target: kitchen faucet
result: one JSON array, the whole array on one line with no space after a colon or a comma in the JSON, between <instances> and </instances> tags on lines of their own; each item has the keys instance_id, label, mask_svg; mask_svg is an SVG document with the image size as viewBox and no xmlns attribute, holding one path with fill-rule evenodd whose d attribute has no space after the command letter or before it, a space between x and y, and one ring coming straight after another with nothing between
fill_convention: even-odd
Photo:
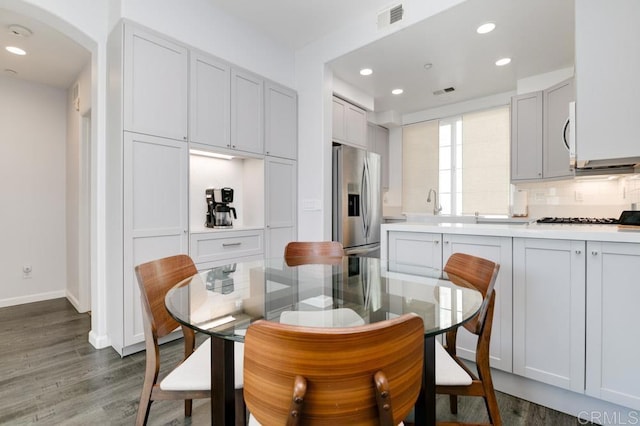
<instances>
[{"instance_id":1,"label":"kitchen faucet","mask_svg":"<svg viewBox=\"0 0 640 426\"><path fill-rule=\"evenodd\" d=\"M429 189L427 200L427 202L431 202L431 195L433 192L434 198L433 202L434 204L433 213L434 215L438 215L442 209L443 208L439 205L438 200L437 191L434 189Z\"/></svg>"}]
</instances>

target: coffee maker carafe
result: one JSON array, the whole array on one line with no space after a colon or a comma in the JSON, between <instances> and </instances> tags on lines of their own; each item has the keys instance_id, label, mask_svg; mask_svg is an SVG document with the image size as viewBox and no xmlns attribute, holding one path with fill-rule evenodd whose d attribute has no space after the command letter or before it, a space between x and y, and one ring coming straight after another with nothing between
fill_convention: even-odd
<instances>
[{"instance_id":1,"label":"coffee maker carafe","mask_svg":"<svg viewBox=\"0 0 640 426\"><path fill-rule=\"evenodd\" d=\"M230 207L229 204L233 202L233 188L224 187L226 188L214 189L206 189L207 214L206 219L206 226L212 228L233 228L233 219L237 219L236 211L234 207Z\"/></svg>"}]
</instances>

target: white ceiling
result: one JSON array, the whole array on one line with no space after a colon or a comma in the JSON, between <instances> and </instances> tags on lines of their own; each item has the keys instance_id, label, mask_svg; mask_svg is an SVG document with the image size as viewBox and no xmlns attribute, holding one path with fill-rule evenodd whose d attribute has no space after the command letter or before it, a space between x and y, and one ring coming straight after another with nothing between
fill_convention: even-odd
<instances>
[{"instance_id":1,"label":"white ceiling","mask_svg":"<svg viewBox=\"0 0 640 426\"><path fill-rule=\"evenodd\" d=\"M335 60L331 64L335 76L375 98L375 111L395 111L401 113L408 113L494 94L515 90L517 79L574 66L574 0L468 0L452 8ZM345 25L365 11L378 10L398 2L386 0L272 0L268 1L242 0L208 0L239 20L245 21L272 39L294 48L299 48ZM497 28L491 33L480 37L475 31L477 26L487 21L496 22ZM494 61L503 56L512 57L512 64L498 69ZM433 91L454 86L455 92L434 97ZM373 68L374 74L368 77L360 77L359 70L363 67ZM402 96L391 96L390 91L394 88L404 88ZM423 67L428 62L434 66L427 72Z\"/></svg>"},{"instance_id":2,"label":"white ceiling","mask_svg":"<svg viewBox=\"0 0 640 426\"><path fill-rule=\"evenodd\" d=\"M39 21L4 9L0 9L0 75L44 84L64 89L69 88L75 80L84 66L90 61L90 52L58 31ZM20 37L13 34L8 27L15 24L31 29L32 33L29 37ZM14 46L19 47L26 51L28 55L22 56L15 55L6 51L5 46Z\"/></svg>"},{"instance_id":3,"label":"white ceiling","mask_svg":"<svg viewBox=\"0 0 640 426\"><path fill-rule=\"evenodd\" d=\"M375 111L393 111L407 113L514 90L518 79L574 66L574 0L468 0L454 7L335 60L331 65L335 76L375 98ZM476 28L484 22L495 22L496 30L483 36L476 33ZM495 60L509 56L513 61L505 67L495 67ZM359 76L359 70L365 67L372 68L375 72L369 77ZM432 92L453 86L456 91L436 96ZM402 88L405 92L398 97L391 94L393 88ZM425 62L433 66L428 71L424 67Z\"/></svg>"},{"instance_id":4,"label":"white ceiling","mask_svg":"<svg viewBox=\"0 0 640 426\"><path fill-rule=\"evenodd\" d=\"M335 60L331 65L337 77L375 98L375 111L394 111L406 113L498 93L514 90L518 79L574 65L574 0L467 0L459 5ZM238 20L244 21L266 36L293 49L298 49L347 24L365 11L382 10L395 2L387 0L208 0ZM40 22L0 8L0 74L7 76L6 68L17 72L16 77L67 89L90 58L88 51L59 32ZM34 34L27 38L18 38L7 29L13 23L30 28ZM478 24L491 20L498 25L494 32L481 36L474 32ZM6 45L16 45L28 51L26 56L19 57L3 50ZM512 64L498 69L493 62L501 56L511 56ZM357 71L364 66L374 69L374 75L362 78ZM454 86L455 92L434 97L433 91ZM401 96L391 96L390 90L397 87L405 89ZM428 61L434 66L426 71L423 66Z\"/></svg>"},{"instance_id":5,"label":"white ceiling","mask_svg":"<svg viewBox=\"0 0 640 426\"><path fill-rule=\"evenodd\" d=\"M296 50L336 30L344 27L355 18L361 17L364 11L381 10L402 0L251 0L208 0L211 4L262 32L275 41L283 45Z\"/></svg>"}]
</instances>

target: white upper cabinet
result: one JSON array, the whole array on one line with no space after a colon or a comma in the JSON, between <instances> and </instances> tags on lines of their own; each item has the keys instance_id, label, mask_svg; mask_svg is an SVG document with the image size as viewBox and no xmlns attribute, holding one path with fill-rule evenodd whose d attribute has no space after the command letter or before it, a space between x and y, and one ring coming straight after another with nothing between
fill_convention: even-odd
<instances>
[{"instance_id":1,"label":"white upper cabinet","mask_svg":"<svg viewBox=\"0 0 640 426\"><path fill-rule=\"evenodd\" d=\"M333 96L333 108L332 137L335 142L342 143L360 148L367 149L367 128L366 111L339 98Z\"/></svg>"},{"instance_id":2,"label":"white upper cabinet","mask_svg":"<svg viewBox=\"0 0 640 426\"><path fill-rule=\"evenodd\" d=\"M265 82L265 154L278 157L293 159L297 159L297 95L295 91L281 86L271 82Z\"/></svg>"},{"instance_id":3,"label":"white upper cabinet","mask_svg":"<svg viewBox=\"0 0 640 426\"><path fill-rule=\"evenodd\" d=\"M575 100L574 79L568 79L545 90L514 96L511 103L511 177L512 181L567 177L571 177L574 173L570 166L569 151L569 104Z\"/></svg>"},{"instance_id":4,"label":"white upper cabinet","mask_svg":"<svg viewBox=\"0 0 640 426\"><path fill-rule=\"evenodd\" d=\"M542 91L514 96L511 102L511 180L519 180L538 179L542 178L542 150L543 128L542 124L543 114Z\"/></svg>"},{"instance_id":5,"label":"white upper cabinet","mask_svg":"<svg viewBox=\"0 0 640 426\"><path fill-rule=\"evenodd\" d=\"M188 68L188 50L184 46L168 41L142 29L126 24L124 39L124 100L123 104L124 130L187 141Z\"/></svg>"},{"instance_id":6,"label":"white upper cabinet","mask_svg":"<svg viewBox=\"0 0 640 426\"><path fill-rule=\"evenodd\" d=\"M229 64L221 60L205 54L193 51L191 55L190 102L190 141L215 147L230 148L230 68Z\"/></svg>"},{"instance_id":7,"label":"white upper cabinet","mask_svg":"<svg viewBox=\"0 0 640 426\"><path fill-rule=\"evenodd\" d=\"M582 166L585 161L602 161L613 160L618 164L627 162L619 160L632 157L640 157L640 103L637 98L640 91L640 80L637 73L640 68L640 26L637 21L640 16L640 3L636 0L619 0L614 3L600 0L581 0L575 2L576 112L576 152L578 166Z\"/></svg>"},{"instance_id":8,"label":"white upper cabinet","mask_svg":"<svg viewBox=\"0 0 640 426\"><path fill-rule=\"evenodd\" d=\"M569 177L575 173L570 165L569 144L569 105L575 98L574 80L570 79L562 82L547 89L543 93L543 178Z\"/></svg>"},{"instance_id":9,"label":"white upper cabinet","mask_svg":"<svg viewBox=\"0 0 640 426\"><path fill-rule=\"evenodd\" d=\"M263 120L264 114L263 89L264 83L262 78L249 72L240 69L232 68L231 73L231 148L253 153L263 154L264 150L264 127Z\"/></svg>"}]
</instances>

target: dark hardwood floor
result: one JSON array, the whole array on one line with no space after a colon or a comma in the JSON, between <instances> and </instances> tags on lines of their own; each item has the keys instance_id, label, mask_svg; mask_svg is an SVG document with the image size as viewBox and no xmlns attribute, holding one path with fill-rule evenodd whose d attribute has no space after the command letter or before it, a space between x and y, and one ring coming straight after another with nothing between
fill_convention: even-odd
<instances>
[{"instance_id":1,"label":"dark hardwood floor","mask_svg":"<svg viewBox=\"0 0 640 426\"><path fill-rule=\"evenodd\" d=\"M31 424L54 425L86 425L90 424L133 425L143 379L145 352L122 358L111 348L96 350L87 341L91 318L86 314L78 314L66 299L56 299L0 309L0 424L15 425ZM500 393L497 397L504 425L579 425L576 418ZM209 425L209 400L194 401L194 413L192 418L185 418L181 401L160 401L152 403L149 425ZM479 422L488 421L481 398L462 398L459 404L458 420ZM181 357L182 341L177 341L163 345L162 353L164 365L174 365ZM438 397L438 420L456 419L448 412L448 398Z\"/></svg>"}]
</instances>

